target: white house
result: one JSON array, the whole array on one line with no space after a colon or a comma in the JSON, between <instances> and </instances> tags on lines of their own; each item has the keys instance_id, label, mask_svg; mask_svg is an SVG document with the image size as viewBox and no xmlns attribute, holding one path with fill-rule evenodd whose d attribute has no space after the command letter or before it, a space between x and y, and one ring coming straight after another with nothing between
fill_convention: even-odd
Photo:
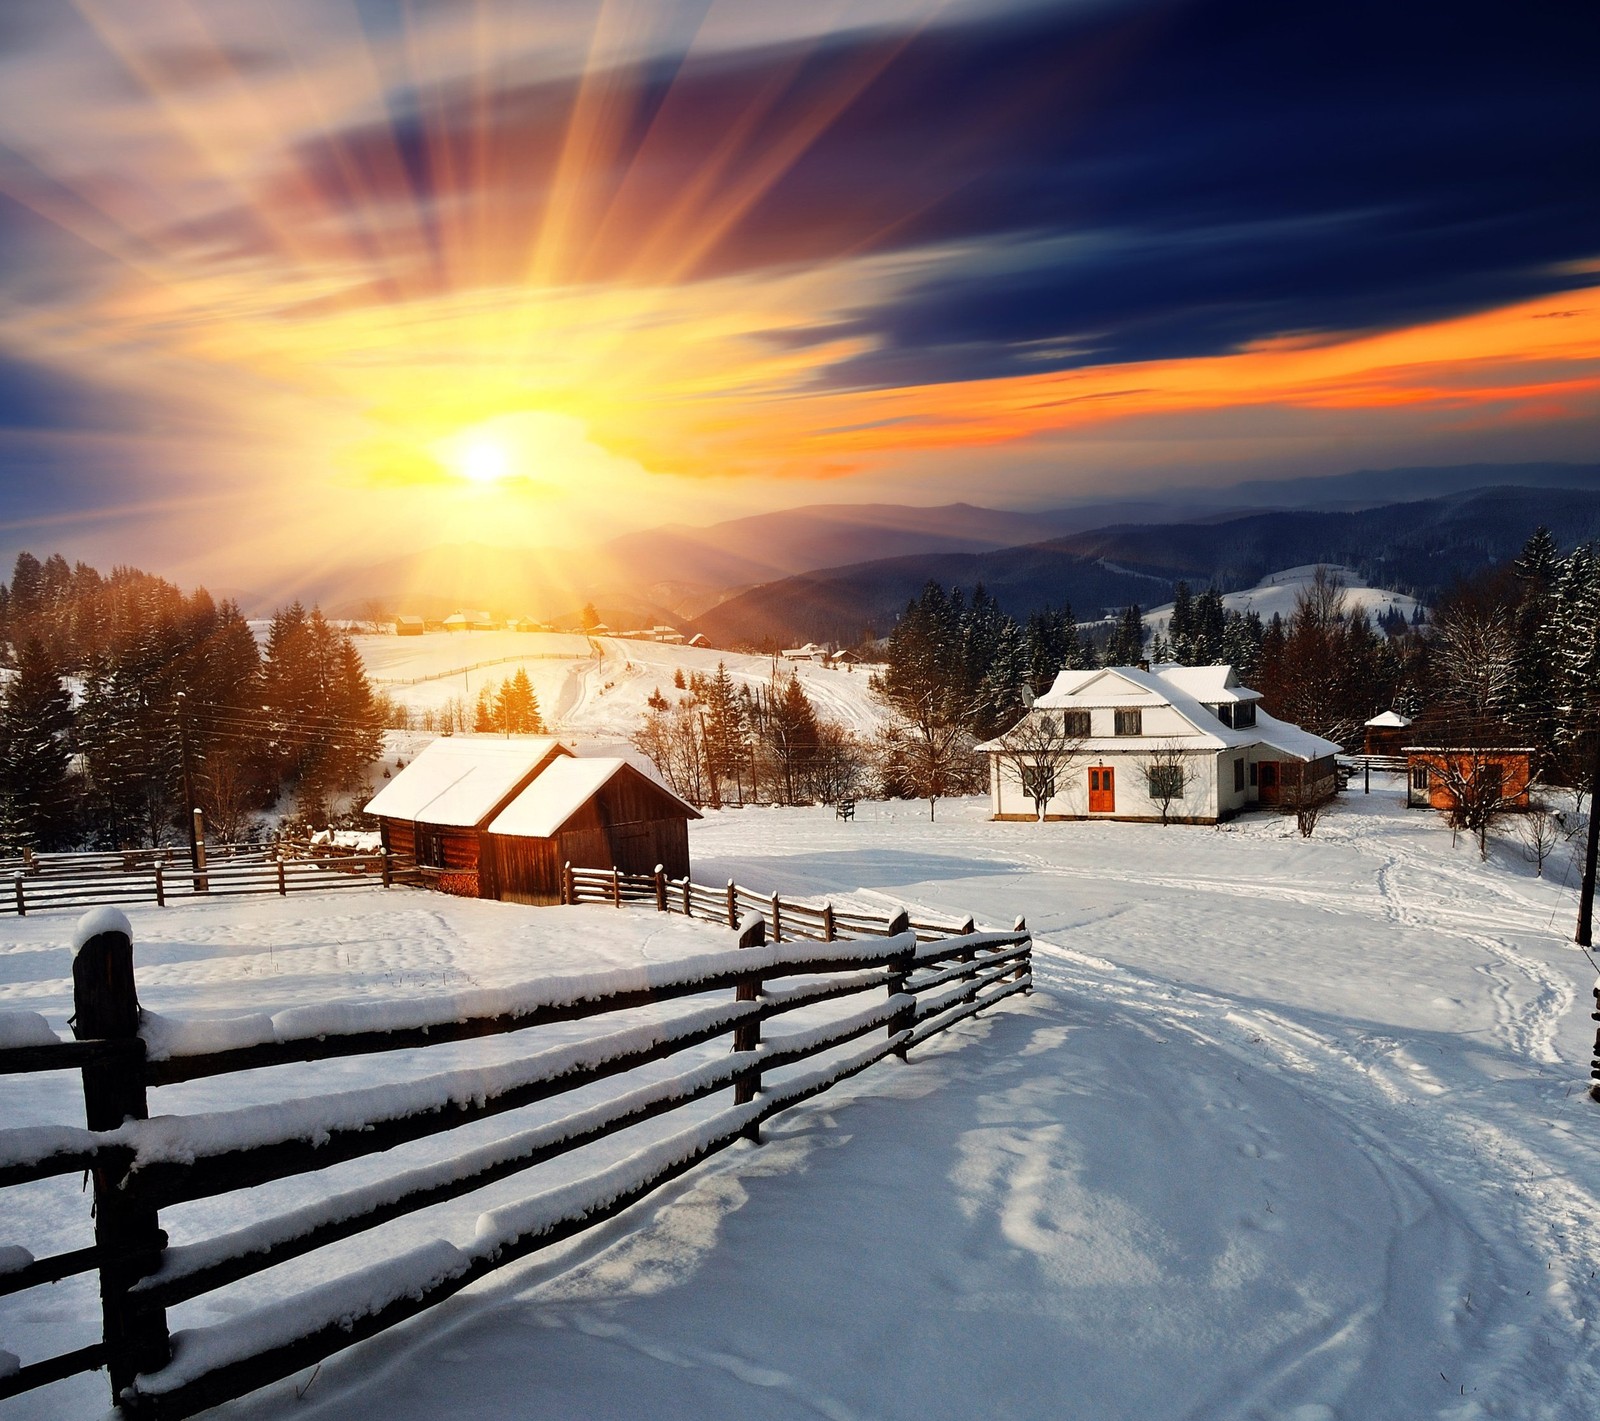
<instances>
[{"instance_id":1,"label":"white house","mask_svg":"<svg viewBox=\"0 0 1600 1421\"><path fill-rule=\"evenodd\" d=\"M1304 791L1320 796L1336 787L1334 757L1342 747L1259 711L1259 693L1240 685L1232 667L1162 665L1061 671L1050 691L1037 699L1028 717L1060 717L1073 743L1054 765L1055 787L1044 808L1047 819L1099 818L1214 823L1254 806L1292 803ZM1043 756L1008 753L1019 737L1010 733L979 747L990 754L992 808L995 819L1035 819L1035 801L1023 788Z\"/></svg>"}]
</instances>

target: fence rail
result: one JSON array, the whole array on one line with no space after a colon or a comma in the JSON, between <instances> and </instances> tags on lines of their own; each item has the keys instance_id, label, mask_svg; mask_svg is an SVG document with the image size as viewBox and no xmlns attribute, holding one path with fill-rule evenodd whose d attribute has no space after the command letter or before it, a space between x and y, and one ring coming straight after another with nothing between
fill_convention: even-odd
<instances>
[{"instance_id":1,"label":"fence rail","mask_svg":"<svg viewBox=\"0 0 1600 1421\"><path fill-rule=\"evenodd\" d=\"M28 860L6 860L0 870L10 882L0 881L0 915L23 915L51 910L148 903L164 907L170 900L261 894L289 894L369 885L376 877L386 886L411 880L416 866L411 858L386 852L314 855L309 857L273 858L260 851L215 857L208 847L203 868L195 870L181 851L171 858L163 857L168 851L132 851L130 855L44 856Z\"/></svg>"},{"instance_id":2,"label":"fence rail","mask_svg":"<svg viewBox=\"0 0 1600 1421\"><path fill-rule=\"evenodd\" d=\"M680 914L735 927L746 912L762 917L770 942L802 940L829 942L845 937L891 936L892 914L874 915L862 909L785 899L776 893L764 895L730 881L723 888L694 883L689 878L671 879L659 865L653 874L629 874L616 869L586 868L567 863L563 871L562 902L568 904L653 902L659 912ZM910 920L910 928L921 942L929 942L976 930L971 917L960 923Z\"/></svg>"},{"instance_id":3,"label":"fence rail","mask_svg":"<svg viewBox=\"0 0 1600 1421\"><path fill-rule=\"evenodd\" d=\"M74 956L76 1042L48 1042L46 1026L0 1032L0 1040L41 1037L0 1048L0 1074L82 1070L87 1127L0 1128L0 1187L86 1171L94 1180L95 1244L37 1259L23 1247L0 1248L0 1295L98 1272L103 1313L101 1341L29 1362L0 1352L0 1399L104 1367L116 1406L129 1418L182 1418L302 1369L436 1303L498 1267L601 1223L738 1139L758 1140L763 1121L1031 985L1031 940L1021 919L1010 933L919 929L904 911L872 924L881 937L831 937L808 944L768 942L765 915L744 912L735 949L638 970L554 978L470 997L306 1007L277 1017L188 1025L140 1014L129 936L115 928L87 938ZM166 1309L728 1091L732 1097L578 1182L482 1214L472 1244L428 1244L232 1321L169 1335ZM149 1121L148 1092L180 1081L343 1056L419 1048L589 1018L607 1030L536 1049L494 1066L441 1070L406 1083L297 1098L288 1118L274 1105ZM161 1210L354 1160L668 1061L671 1073L623 1082L617 1095L494 1141L344 1192L315 1193L311 1202L227 1235L173 1246L159 1227ZM584 892L660 899L661 878L571 871ZM830 910L745 893L794 930L840 924ZM740 912L737 886L713 894L684 880L670 886L686 902L712 897ZM771 1023L830 1002L844 1005L799 1027L766 1035ZM671 1017L611 1025L620 1014L678 1003Z\"/></svg>"}]
</instances>

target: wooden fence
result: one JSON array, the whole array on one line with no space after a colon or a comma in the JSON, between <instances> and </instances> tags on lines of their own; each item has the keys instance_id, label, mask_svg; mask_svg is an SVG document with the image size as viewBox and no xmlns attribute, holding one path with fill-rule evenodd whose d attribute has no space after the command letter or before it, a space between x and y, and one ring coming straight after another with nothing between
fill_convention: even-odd
<instances>
[{"instance_id":1,"label":"wooden fence","mask_svg":"<svg viewBox=\"0 0 1600 1421\"><path fill-rule=\"evenodd\" d=\"M830 902L814 904L782 898L776 893L763 895L729 881L722 888L669 878L659 865L651 876L565 865L562 900L565 904L602 903L617 905L651 902L659 912L676 913L736 928L748 912L762 917L769 942L801 940L828 942L849 938L892 935L891 917L849 908L837 908ZM924 943L976 931L971 917L960 923L908 920L910 930Z\"/></svg>"},{"instance_id":2,"label":"wooden fence","mask_svg":"<svg viewBox=\"0 0 1600 1421\"><path fill-rule=\"evenodd\" d=\"M59 1355L26 1361L0 1352L0 1399L104 1367L115 1404L127 1418L181 1418L288 1376L435 1304L493 1270L601 1223L739 1139L757 1139L763 1121L1031 985L1031 941L1021 920L1012 932L974 932L923 942L904 912L857 930L875 934L804 949L767 944L764 919L751 914L741 924L738 949L637 970L554 979L480 996L481 1011L447 1016L427 999L305 1008L276 1018L202 1023L186 1041L183 1024L144 1016L137 1003L130 939L118 929L96 932L74 954L76 1041L0 1046L0 1074L82 1070L87 1129L57 1126L0 1130L0 1188L87 1172L94 1181L94 1244L38 1259L22 1247L0 1247L0 1295L98 1271L102 1305L101 1340ZM647 1141L580 1181L482 1214L471 1245L437 1241L223 1324L169 1334L166 1309L704 1100L684 1127ZM148 1091L202 1077L443 1044L652 1008L679 1002L686 1010L522 1055L499 1065L438 1073L410 1082L201 1116L149 1119ZM160 1222L161 1209L331 1167L669 1060L675 1073L638 1078L601 1103L348 1192L318 1192L310 1203L221 1237L170 1247ZM768 1024L790 1012L832 1001L827 1021L767 1036Z\"/></svg>"},{"instance_id":3,"label":"wooden fence","mask_svg":"<svg viewBox=\"0 0 1600 1421\"><path fill-rule=\"evenodd\" d=\"M0 914L23 915L55 909L76 909L104 905L166 904L177 899L318 891L369 885L377 878L387 888L397 881L410 881L414 866L409 859L384 852L273 859L257 848L247 853L220 854L208 847L204 866L196 872L184 851L163 850L91 855L44 855L0 863L9 883L0 880Z\"/></svg>"}]
</instances>

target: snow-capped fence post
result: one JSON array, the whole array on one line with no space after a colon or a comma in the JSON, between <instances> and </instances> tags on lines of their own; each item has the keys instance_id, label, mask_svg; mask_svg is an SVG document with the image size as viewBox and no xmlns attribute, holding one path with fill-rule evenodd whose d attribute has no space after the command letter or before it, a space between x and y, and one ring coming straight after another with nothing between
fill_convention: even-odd
<instances>
[{"instance_id":1,"label":"snow-capped fence post","mask_svg":"<svg viewBox=\"0 0 1600 1421\"><path fill-rule=\"evenodd\" d=\"M286 897L288 892L286 878L286 868L284 859L279 858L276 865L277 887L279 896Z\"/></svg>"},{"instance_id":2,"label":"snow-capped fence post","mask_svg":"<svg viewBox=\"0 0 1600 1421\"><path fill-rule=\"evenodd\" d=\"M781 922L781 901L778 892L774 891L771 896L772 934L772 942L777 943L782 941Z\"/></svg>"},{"instance_id":3,"label":"snow-capped fence post","mask_svg":"<svg viewBox=\"0 0 1600 1421\"><path fill-rule=\"evenodd\" d=\"M914 937L911 945L890 959L886 979L887 997L891 999L906 993L907 981L913 971L916 947ZM908 1033L915 1027L915 1001L911 1000L889 1020L886 1030L891 1038L903 1032ZM889 936L912 934L908 911L902 908L890 918L887 928ZM901 1060L907 1059L908 1045L903 1039L894 1049L894 1054Z\"/></svg>"},{"instance_id":4,"label":"snow-capped fence post","mask_svg":"<svg viewBox=\"0 0 1600 1421\"><path fill-rule=\"evenodd\" d=\"M561 901L563 905L572 905L576 903L575 886L572 862L568 861L564 865L562 880L562 892Z\"/></svg>"},{"instance_id":5,"label":"snow-capped fence post","mask_svg":"<svg viewBox=\"0 0 1600 1421\"><path fill-rule=\"evenodd\" d=\"M833 906L831 901L825 903L822 910L824 941L831 942L836 940L836 932Z\"/></svg>"},{"instance_id":6,"label":"snow-capped fence post","mask_svg":"<svg viewBox=\"0 0 1600 1421\"><path fill-rule=\"evenodd\" d=\"M687 873L682 881L682 894L683 912L686 917L692 917L692 891L690 878Z\"/></svg>"},{"instance_id":7,"label":"snow-capped fence post","mask_svg":"<svg viewBox=\"0 0 1600 1421\"><path fill-rule=\"evenodd\" d=\"M726 892L726 911L729 930L737 930L739 925L737 915L735 882L731 879L727 881Z\"/></svg>"},{"instance_id":8,"label":"snow-capped fence post","mask_svg":"<svg viewBox=\"0 0 1600 1421\"><path fill-rule=\"evenodd\" d=\"M1020 961L1016 969L1011 975L1011 980L1020 980L1031 975L1031 952L1029 957ZM1025 917L1020 915L1016 918L1013 931L1020 933L1028 932ZM1025 994L1031 993L1031 986L1025 989Z\"/></svg>"},{"instance_id":9,"label":"snow-capped fence post","mask_svg":"<svg viewBox=\"0 0 1600 1421\"><path fill-rule=\"evenodd\" d=\"M209 891L209 882L206 872L206 851L204 817L203 811L196 807L193 811L194 854L194 893L206 895Z\"/></svg>"},{"instance_id":10,"label":"snow-capped fence post","mask_svg":"<svg viewBox=\"0 0 1600 1421\"><path fill-rule=\"evenodd\" d=\"M733 1048L735 1052L754 1052L759 1048L761 1037L761 1018L755 1015L748 1021L737 1025L734 1030ZM738 941L739 949L763 946L766 942L765 923L761 915L752 913L745 920ZM735 1081L735 1105L748 1104L754 1100L760 1088L761 1079L759 1070L739 1074ZM739 1002L755 1002L759 998L762 980L758 975L740 977L735 989L735 999ZM759 1121L754 1121L745 1129L744 1136L755 1144L760 1142Z\"/></svg>"},{"instance_id":11,"label":"snow-capped fence post","mask_svg":"<svg viewBox=\"0 0 1600 1421\"><path fill-rule=\"evenodd\" d=\"M165 896L164 873L163 865L158 861L155 865L155 890L157 907L165 907Z\"/></svg>"},{"instance_id":12,"label":"snow-capped fence post","mask_svg":"<svg viewBox=\"0 0 1600 1421\"><path fill-rule=\"evenodd\" d=\"M666 876L664 865L658 863L654 870L654 886L657 912L668 913L666 894Z\"/></svg>"},{"instance_id":13,"label":"snow-capped fence post","mask_svg":"<svg viewBox=\"0 0 1600 1421\"><path fill-rule=\"evenodd\" d=\"M140 1373L154 1372L167 1364L171 1355L165 1308L131 1291L135 1283L158 1269L166 1242L156 1208L125 1187L126 1158L114 1156L93 1168L95 1234L99 1268L106 1360L114 1403ZM80 919L80 940L73 957L74 1013L71 1024L77 1040L137 1041L140 1017L133 967L131 934L125 916L113 909L99 909ZM90 1130L114 1130L126 1120L149 1118L142 1049L136 1056L85 1065L82 1070L86 1124Z\"/></svg>"}]
</instances>

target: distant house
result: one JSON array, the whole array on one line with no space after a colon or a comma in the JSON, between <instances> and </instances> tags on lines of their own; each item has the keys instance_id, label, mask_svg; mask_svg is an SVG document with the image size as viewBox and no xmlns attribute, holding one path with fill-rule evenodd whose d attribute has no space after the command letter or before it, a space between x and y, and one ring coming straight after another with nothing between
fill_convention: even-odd
<instances>
[{"instance_id":1,"label":"distant house","mask_svg":"<svg viewBox=\"0 0 1600 1421\"><path fill-rule=\"evenodd\" d=\"M1177 822L1214 823L1252 807L1284 805L1332 794L1336 787L1335 758L1340 746L1259 711L1259 693L1240 685L1231 665L1190 667L1164 665L1062 671L1049 691L1038 698L1027 715L1064 717L1070 734L1081 737L1074 760L1063 768L1044 813L1047 819L1157 820L1166 817ZM1024 768L1008 753L1005 736L978 747L990 755L993 818L1003 820L1036 818L1034 800L1023 790Z\"/></svg>"},{"instance_id":2,"label":"distant house","mask_svg":"<svg viewBox=\"0 0 1600 1421\"><path fill-rule=\"evenodd\" d=\"M1519 743L1512 727L1491 718L1461 716L1437 709L1424 712L1407 728L1407 742L1403 747L1407 768L1407 805L1449 811L1463 798L1492 801L1500 809L1527 809L1535 750Z\"/></svg>"},{"instance_id":3,"label":"distant house","mask_svg":"<svg viewBox=\"0 0 1600 1421\"><path fill-rule=\"evenodd\" d=\"M422 617L408 614L396 616L395 621L395 634L402 636L419 636L424 633L425 625Z\"/></svg>"},{"instance_id":4,"label":"distant house","mask_svg":"<svg viewBox=\"0 0 1600 1421\"><path fill-rule=\"evenodd\" d=\"M704 633L696 633L688 639L686 644L692 647L710 648L711 644L709 639Z\"/></svg>"},{"instance_id":5,"label":"distant house","mask_svg":"<svg viewBox=\"0 0 1600 1421\"><path fill-rule=\"evenodd\" d=\"M831 657L832 664L836 666L852 667L861 663L861 658L854 652L847 650L842 650Z\"/></svg>"},{"instance_id":6,"label":"distant house","mask_svg":"<svg viewBox=\"0 0 1600 1421\"><path fill-rule=\"evenodd\" d=\"M798 662L807 661L822 661L827 659L828 653L825 647L809 642L800 647L783 650L781 654L785 659Z\"/></svg>"},{"instance_id":7,"label":"distant house","mask_svg":"<svg viewBox=\"0 0 1600 1421\"><path fill-rule=\"evenodd\" d=\"M1403 746L1412 723L1411 719L1391 709L1364 722L1363 754L1370 756L1397 756L1403 753Z\"/></svg>"},{"instance_id":8,"label":"distant house","mask_svg":"<svg viewBox=\"0 0 1600 1421\"><path fill-rule=\"evenodd\" d=\"M597 622L592 626L584 629L585 634L592 637L614 635L608 625L602 622Z\"/></svg>"},{"instance_id":9,"label":"distant house","mask_svg":"<svg viewBox=\"0 0 1600 1421\"><path fill-rule=\"evenodd\" d=\"M486 826L487 873L497 898L528 903L559 903L565 864L650 875L658 864L675 879L689 874L688 820L702 817L699 812L626 761L612 758L565 758L552 762Z\"/></svg>"},{"instance_id":10,"label":"distant house","mask_svg":"<svg viewBox=\"0 0 1600 1421\"><path fill-rule=\"evenodd\" d=\"M671 626L659 624L652 628L652 636L655 641L665 644L683 644L685 640L683 634Z\"/></svg>"},{"instance_id":11,"label":"distant house","mask_svg":"<svg viewBox=\"0 0 1600 1421\"><path fill-rule=\"evenodd\" d=\"M543 625L531 617L520 616L509 618L506 623L506 629L515 632L534 632L546 629Z\"/></svg>"},{"instance_id":12,"label":"distant house","mask_svg":"<svg viewBox=\"0 0 1600 1421\"><path fill-rule=\"evenodd\" d=\"M653 630L649 628L636 628L621 631L614 634L620 639L646 641L655 641ZM591 634L598 633L600 628L596 627Z\"/></svg>"},{"instance_id":13,"label":"distant house","mask_svg":"<svg viewBox=\"0 0 1600 1421\"><path fill-rule=\"evenodd\" d=\"M366 812L378 819L384 848L399 855L411 856L427 876L455 875L457 888L471 887L466 896L496 896L483 890L484 831L491 820L553 760L570 757L570 750L551 737L495 737L451 736L432 741L366 805Z\"/></svg>"},{"instance_id":14,"label":"distant house","mask_svg":"<svg viewBox=\"0 0 1600 1421\"><path fill-rule=\"evenodd\" d=\"M446 617L443 622L444 629L448 631L481 630L497 630L499 625L489 612L478 609L458 610Z\"/></svg>"}]
</instances>

